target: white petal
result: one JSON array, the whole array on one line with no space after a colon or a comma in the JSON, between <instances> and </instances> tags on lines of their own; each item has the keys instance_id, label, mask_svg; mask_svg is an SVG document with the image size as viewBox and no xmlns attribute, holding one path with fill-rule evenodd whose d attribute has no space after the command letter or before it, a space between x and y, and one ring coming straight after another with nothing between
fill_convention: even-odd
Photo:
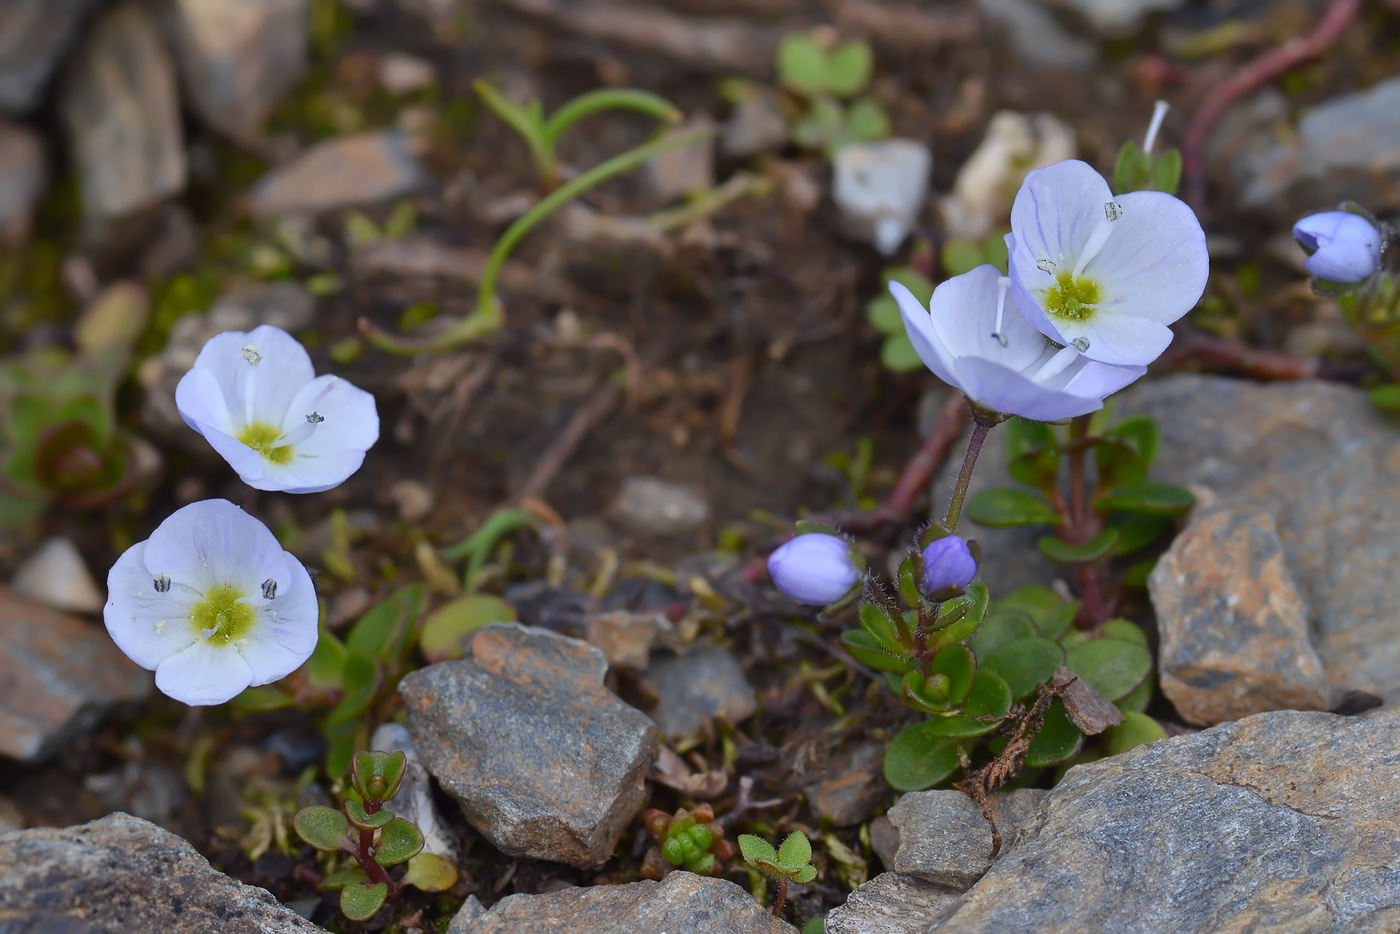
<instances>
[{"instance_id":1,"label":"white petal","mask_svg":"<svg viewBox=\"0 0 1400 934\"><path fill-rule=\"evenodd\" d=\"M1024 256L1029 256L1033 268L1037 260L1048 259L1059 267L1068 264L1070 271L1093 230L1104 217L1104 205L1113 199L1109 184L1090 165L1078 160L1066 160L1028 174L1013 203L1011 221L1017 246ZM1037 280L1029 279L1028 286Z\"/></svg>"},{"instance_id":2,"label":"white petal","mask_svg":"<svg viewBox=\"0 0 1400 934\"><path fill-rule=\"evenodd\" d=\"M225 332L212 338L201 351L195 363L196 367L210 370L219 383L234 423L242 425L250 421L259 421L275 426L282 423L292 400L300 389L314 378L314 370L307 352L295 338L278 328L263 325L250 332Z\"/></svg>"},{"instance_id":3,"label":"white petal","mask_svg":"<svg viewBox=\"0 0 1400 934\"><path fill-rule=\"evenodd\" d=\"M143 561L147 542L140 542L124 552L110 570L107 581L108 599L104 609L104 622L113 641L134 663L153 671L164 659L189 647L199 638L189 619L191 610L199 598L186 589L174 587L163 593L156 590L154 578Z\"/></svg>"},{"instance_id":4,"label":"white petal","mask_svg":"<svg viewBox=\"0 0 1400 934\"><path fill-rule=\"evenodd\" d=\"M177 384L175 396L177 409L185 422L197 432L204 433L204 425L228 433L236 432L238 428L234 425L222 388L213 372L205 368L196 367L187 372Z\"/></svg>"},{"instance_id":5,"label":"white petal","mask_svg":"<svg viewBox=\"0 0 1400 934\"><path fill-rule=\"evenodd\" d=\"M258 485L265 473L268 463L260 453L213 426L198 422L191 424L228 463L245 483L257 489L268 489Z\"/></svg>"},{"instance_id":6,"label":"white petal","mask_svg":"<svg viewBox=\"0 0 1400 934\"><path fill-rule=\"evenodd\" d=\"M1027 323L1044 335L1061 344L1067 344L1067 340L1044 310L1037 296L1052 282L1051 277L1037 267L1035 259L1016 244L1009 233L1006 237L1008 245L1008 266L1011 282L1010 298Z\"/></svg>"},{"instance_id":7,"label":"white petal","mask_svg":"<svg viewBox=\"0 0 1400 934\"><path fill-rule=\"evenodd\" d=\"M281 579L288 576L286 553L264 524L227 500L215 499L192 503L171 514L152 534L146 545L143 557L147 569L153 576L164 572L177 584L189 585L201 593L212 585L229 585L246 594L259 594L262 582L270 578Z\"/></svg>"},{"instance_id":8,"label":"white petal","mask_svg":"<svg viewBox=\"0 0 1400 934\"><path fill-rule=\"evenodd\" d=\"M1020 373L987 360L968 357L957 361L958 376L968 388L968 395L989 408L1005 414L1013 414L1037 421L1053 421L1095 411L1102 407L1102 399L1085 397L1039 385Z\"/></svg>"},{"instance_id":9,"label":"white petal","mask_svg":"<svg viewBox=\"0 0 1400 934\"><path fill-rule=\"evenodd\" d=\"M251 683L251 671L241 655L231 647L213 645L201 639L183 651L166 659L156 668L155 681L157 688L174 699L191 706L206 706L224 703L246 689Z\"/></svg>"},{"instance_id":10,"label":"white petal","mask_svg":"<svg viewBox=\"0 0 1400 934\"><path fill-rule=\"evenodd\" d=\"M1114 313L1101 307L1092 317L1084 321L1064 322L1060 329L1070 343L1081 339L1088 341L1087 348L1082 351L1084 357L1104 363L1125 366L1145 366L1157 358L1171 342L1173 335L1169 326L1153 320Z\"/></svg>"},{"instance_id":11,"label":"white petal","mask_svg":"<svg viewBox=\"0 0 1400 934\"><path fill-rule=\"evenodd\" d=\"M285 576L278 581L274 597L270 600L259 594L244 600L246 604L255 608L259 617L247 638L235 646L251 670L253 685L267 684L285 677L305 662L315 648L318 636L319 606L312 581L304 566L287 552Z\"/></svg>"},{"instance_id":12,"label":"white petal","mask_svg":"<svg viewBox=\"0 0 1400 934\"><path fill-rule=\"evenodd\" d=\"M298 449L290 462L284 465L267 462L262 477L255 482L245 477L245 482L257 489L299 494L321 492L337 487L360 468L365 457L365 452L357 450L344 450L324 455L301 454Z\"/></svg>"},{"instance_id":13,"label":"white petal","mask_svg":"<svg viewBox=\"0 0 1400 934\"><path fill-rule=\"evenodd\" d=\"M891 281L889 285L892 294L896 300L909 338L922 362L937 376L950 385L959 388L952 371L952 359L943 346L933 327L929 313L906 287L899 283Z\"/></svg>"},{"instance_id":14,"label":"white petal","mask_svg":"<svg viewBox=\"0 0 1400 934\"><path fill-rule=\"evenodd\" d=\"M1196 305L1207 283L1209 264L1204 232L1194 212L1183 201L1163 192L1133 192L1116 198L1122 207L1122 215L1112 226L1112 233L1100 252L1085 266L1085 275L1099 282L1103 291L1100 312L1149 319L1166 325L1178 320Z\"/></svg>"},{"instance_id":15,"label":"white petal","mask_svg":"<svg viewBox=\"0 0 1400 934\"><path fill-rule=\"evenodd\" d=\"M321 418L310 438L296 446L297 453L320 455L349 450L367 451L379 438L379 420L373 395L336 376L326 375L314 379L300 390L292 402L281 427L284 433L302 428L307 423L307 416L314 414Z\"/></svg>"},{"instance_id":16,"label":"white petal","mask_svg":"<svg viewBox=\"0 0 1400 934\"><path fill-rule=\"evenodd\" d=\"M994 266L984 264L966 273L948 279L936 288L930 304L931 320L939 342L953 358L972 356L985 358L1017 370L1024 368L1040 356L1045 346L1044 338L1023 318L1009 293L1006 300L999 332L1005 340L1005 345L992 335L998 331L996 318L1000 273Z\"/></svg>"},{"instance_id":17,"label":"white petal","mask_svg":"<svg viewBox=\"0 0 1400 934\"><path fill-rule=\"evenodd\" d=\"M1120 390L1135 381L1146 373L1146 366L1115 366L1086 359L1063 388L1067 392L1080 396L1104 398Z\"/></svg>"}]
</instances>

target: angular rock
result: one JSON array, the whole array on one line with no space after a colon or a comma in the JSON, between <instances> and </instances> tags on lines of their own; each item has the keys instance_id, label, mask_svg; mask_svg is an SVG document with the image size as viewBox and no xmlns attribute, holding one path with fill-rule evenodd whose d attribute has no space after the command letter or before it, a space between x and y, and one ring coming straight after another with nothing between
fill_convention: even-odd
<instances>
[{"instance_id":1,"label":"angular rock","mask_svg":"<svg viewBox=\"0 0 1400 934\"><path fill-rule=\"evenodd\" d=\"M887 869L891 869L899 846L899 832L887 815L881 815L870 822L871 846L883 866Z\"/></svg>"},{"instance_id":2,"label":"angular rock","mask_svg":"<svg viewBox=\"0 0 1400 934\"><path fill-rule=\"evenodd\" d=\"M837 206L848 220L865 234L882 254L891 255L915 226L927 198L929 179L932 166L932 153L926 144L912 139L889 139L876 142L844 146L833 158L832 197Z\"/></svg>"},{"instance_id":3,"label":"angular rock","mask_svg":"<svg viewBox=\"0 0 1400 934\"><path fill-rule=\"evenodd\" d=\"M852 890L846 903L832 910L825 918L825 934L925 934L931 924L961 896L960 890L894 872L886 872Z\"/></svg>"},{"instance_id":4,"label":"angular rock","mask_svg":"<svg viewBox=\"0 0 1400 934\"><path fill-rule=\"evenodd\" d=\"M0 122L0 244L15 248L28 239L35 205L43 193L47 179L46 164L43 146L38 135L26 128Z\"/></svg>"},{"instance_id":5,"label":"angular rock","mask_svg":"<svg viewBox=\"0 0 1400 934\"><path fill-rule=\"evenodd\" d=\"M728 880L703 877L682 871L668 874L662 882L643 881L627 884L569 888L541 895L513 895L503 899L464 930L463 934L665 934L795 934L795 929L762 908L748 892Z\"/></svg>"},{"instance_id":6,"label":"angular rock","mask_svg":"<svg viewBox=\"0 0 1400 934\"><path fill-rule=\"evenodd\" d=\"M152 687L152 676L125 657L101 628L75 617L28 601L0 587L0 631L6 635L0 642L0 754L32 763L47 758L93 726L117 704L145 699Z\"/></svg>"},{"instance_id":7,"label":"angular rock","mask_svg":"<svg viewBox=\"0 0 1400 934\"><path fill-rule=\"evenodd\" d=\"M399 689L406 703L413 742L432 776L462 805L469 823L505 853L590 867L603 863L645 800L644 775L656 756L655 724L603 687L607 666L600 652L585 643L546 630L511 624L487 626L472 639L469 659L438 663L405 676Z\"/></svg>"},{"instance_id":8,"label":"angular rock","mask_svg":"<svg viewBox=\"0 0 1400 934\"><path fill-rule=\"evenodd\" d=\"M1075 157L1077 147L1073 128L1048 113L1027 115L1011 111L1000 111L992 116L982 142L959 169L952 191L938 203L945 227L950 237L973 239L982 238L1007 221L1015 195L1029 171Z\"/></svg>"},{"instance_id":9,"label":"angular rock","mask_svg":"<svg viewBox=\"0 0 1400 934\"><path fill-rule=\"evenodd\" d=\"M80 613L95 613L101 610L105 602L105 594L99 590L76 547L70 539L58 537L46 540L33 555L24 562L11 583L13 589L18 595L59 610Z\"/></svg>"},{"instance_id":10,"label":"angular rock","mask_svg":"<svg viewBox=\"0 0 1400 934\"><path fill-rule=\"evenodd\" d=\"M904 794L887 815L899 834L899 848L895 855L893 869L898 872L964 892L983 875L992 864L990 856L993 842L991 830L977 803L961 792L949 788Z\"/></svg>"},{"instance_id":11,"label":"angular rock","mask_svg":"<svg viewBox=\"0 0 1400 934\"><path fill-rule=\"evenodd\" d=\"M180 70L194 108L205 123L243 143L258 140L264 120L305 71L308 55L310 0L176 0L173 12L174 33Z\"/></svg>"},{"instance_id":12,"label":"angular rock","mask_svg":"<svg viewBox=\"0 0 1400 934\"><path fill-rule=\"evenodd\" d=\"M96 230L151 206L183 189L187 175L174 66L162 42L155 24L138 3L123 3L102 14L67 69L59 103L79 177L85 215Z\"/></svg>"},{"instance_id":13,"label":"angular rock","mask_svg":"<svg viewBox=\"0 0 1400 934\"><path fill-rule=\"evenodd\" d=\"M1320 712L1272 711L1137 748L1127 753L1073 768L1047 796L1034 825L930 931L934 934L1049 934L1112 931L1116 934L1202 934L1224 931L1326 932L1330 934L1381 934L1400 925L1400 761L1393 753L1400 740L1400 710L1388 709L1364 716L1344 717Z\"/></svg>"},{"instance_id":14,"label":"angular rock","mask_svg":"<svg viewBox=\"0 0 1400 934\"><path fill-rule=\"evenodd\" d=\"M618 492L608 511L618 521L638 534L657 536L677 535L695 530L708 521L710 514L709 504L689 487L646 476L632 476L624 479Z\"/></svg>"},{"instance_id":15,"label":"angular rock","mask_svg":"<svg viewBox=\"0 0 1400 934\"><path fill-rule=\"evenodd\" d=\"M26 113L38 104L43 92L63 53L77 34L95 0L0 0L0 109L13 113Z\"/></svg>"},{"instance_id":16,"label":"angular rock","mask_svg":"<svg viewBox=\"0 0 1400 934\"><path fill-rule=\"evenodd\" d=\"M1212 506L1196 510L1189 524L1155 566L1148 583L1160 631L1159 667L1161 688L1185 720L1198 725L1211 725L1267 710L1286 709L1322 710L1331 707L1331 693L1321 662L1309 640L1307 611L1290 574L1273 517L1254 506Z\"/></svg>"},{"instance_id":17,"label":"angular rock","mask_svg":"<svg viewBox=\"0 0 1400 934\"><path fill-rule=\"evenodd\" d=\"M833 826L844 827L861 823L892 792L883 777L884 743L862 743L837 750L819 771L804 782L803 791L813 812L820 818L829 820Z\"/></svg>"},{"instance_id":18,"label":"angular rock","mask_svg":"<svg viewBox=\"0 0 1400 934\"><path fill-rule=\"evenodd\" d=\"M776 94L770 88L756 87L735 104L721 139L721 148L726 157L744 159L779 149L786 144L789 136L789 128L778 107Z\"/></svg>"},{"instance_id":19,"label":"angular rock","mask_svg":"<svg viewBox=\"0 0 1400 934\"><path fill-rule=\"evenodd\" d=\"M236 881L217 871L185 840L150 823L120 812L86 824L62 829L40 828L0 833L0 867L6 882L0 889L0 929L15 934L132 934L143 932L173 934L316 934L323 929L280 905L268 891Z\"/></svg>"},{"instance_id":20,"label":"angular rock","mask_svg":"<svg viewBox=\"0 0 1400 934\"><path fill-rule=\"evenodd\" d=\"M695 192L708 190L714 186L714 139L712 134L695 143L654 157L646 163L646 172L652 191L661 203L670 203ZM707 116L687 122L679 131L686 132L703 129L713 129L713 123Z\"/></svg>"},{"instance_id":21,"label":"angular rock","mask_svg":"<svg viewBox=\"0 0 1400 934\"><path fill-rule=\"evenodd\" d=\"M610 667L640 670L647 666L651 650L664 623L669 628L669 622L655 614L614 611L590 614L585 623L585 640L602 652Z\"/></svg>"},{"instance_id":22,"label":"angular rock","mask_svg":"<svg viewBox=\"0 0 1400 934\"><path fill-rule=\"evenodd\" d=\"M338 137L314 146L287 164L275 169L256 184L251 195L251 209L258 215L291 214L319 214L394 199L422 189L429 179L418 160L416 145L410 135L395 131L381 131Z\"/></svg>"},{"instance_id":23,"label":"angular rock","mask_svg":"<svg viewBox=\"0 0 1400 934\"><path fill-rule=\"evenodd\" d=\"M1138 414L1154 415L1162 429L1162 441L1152 477L1172 484L1206 486L1216 493L1221 504L1252 505L1273 515L1289 569L1306 605L1312 608L1313 643L1332 686L1369 691L1393 701L1400 696L1400 578L1393 570L1400 562L1400 490L1392 480L1400 465L1400 437L1391 421L1370 404L1364 391L1339 384L1311 380L1264 384L1210 376L1180 374L1137 384L1115 397L1117 418ZM978 573L997 595L1026 584L1044 585L1066 574L1034 548L1042 529L991 529L973 526L985 555ZM1007 475L1001 432L990 433L970 490L1015 485ZM942 480L935 486L934 502L945 505L950 484Z\"/></svg>"},{"instance_id":24,"label":"angular rock","mask_svg":"<svg viewBox=\"0 0 1400 934\"><path fill-rule=\"evenodd\" d=\"M486 912L485 908L475 895L470 895L453 917L446 934L467 934L472 924Z\"/></svg>"},{"instance_id":25,"label":"angular rock","mask_svg":"<svg viewBox=\"0 0 1400 934\"><path fill-rule=\"evenodd\" d=\"M696 735L714 718L722 718L733 724L738 724L752 716L757 709L754 691L733 655L723 649L718 648L691 652L683 656L660 659L645 669L644 676L658 687L660 698L652 717L661 736L669 740Z\"/></svg>"}]
</instances>

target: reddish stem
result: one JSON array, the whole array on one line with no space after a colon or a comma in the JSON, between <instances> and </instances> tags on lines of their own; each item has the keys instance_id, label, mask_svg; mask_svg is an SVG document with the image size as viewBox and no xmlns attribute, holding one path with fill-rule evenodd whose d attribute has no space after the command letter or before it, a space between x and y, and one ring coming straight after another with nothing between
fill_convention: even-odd
<instances>
[{"instance_id":1,"label":"reddish stem","mask_svg":"<svg viewBox=\"0 0 1400 934\"><path fill-rule=\"evenodd\" d=\"M398 887L384 868L375 859L372 853L372 848L375 830L359 829L358 849L355 855L357 860L374 884L384 883L388 886L389 897L397 895ZM366 798L364 805L366 814L376 814L382 807L382 801Z\"/></svg>"},{"instance_id":2,"label":"reddish stem","mask_svg":"<svg viewBox=\"0 0 1400 934\"><path fill-rule=\"evenodd\" d=\"M1063 499L1056 499L1055 506L1065 520L1060 529L1061 538L1074 545L1084 545L1102 531L1102 520L1093 507L1093 491L1088 488L1086 457L1092 445L1087 442L1091 415L1078 416L1071 422L1069 453L1069 504L1067 509ZM1083 629L1095 629L1113 614L1117 600L1106 593L1105 569L1107 556L1078 566L1076 571L1081 603L1075 622Z\"/></svg>"},{"instance_id":3,"label":"reddish stem","mask_svg":"<svg viewBox=\"0 0 1400 934\"><path fill-rule=\"evenodd\" d=\"M1212 88L1194 116L1184 138L1182 151L1187 200L1199 215L1205 213L1206 179L1203 153L1211 131L1223 115L1235 102L1285 73L1321 55L1337 41L1359 11L1362 0L1333 0L1311 33L1305 36L1292 38L1248 62Z\"/></svg>"},{"instance_id":4,"label":"reddish stem","mask_svg":"<svg viewBox=\"0 0 1400 934\"><path fill-rule=\"evenodd\" d=\"M779 878L778 883L777 896L772 911L773 917L781 917L781 913L787 897L788 880L785 878Z\"/></svg>"}]
</instances>

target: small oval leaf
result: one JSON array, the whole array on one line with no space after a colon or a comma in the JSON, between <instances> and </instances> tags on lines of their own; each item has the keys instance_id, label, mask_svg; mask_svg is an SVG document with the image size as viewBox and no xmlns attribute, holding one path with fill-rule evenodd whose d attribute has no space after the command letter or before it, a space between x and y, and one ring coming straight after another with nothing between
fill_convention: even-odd
<instances>
[{"instance_id":1,"label":"small oval leaf","mask_svg":"<svg viewBox=\"0 0 1400 934\"><path fill-rule=\"evenodd\" d=\"M898 733L887 747L883 765L884 776L891 786L900 791L914 791L923 790L943 781L959 768L960 760L957 752L958 740L933 733L928 728L931 720L908 725Z\"/></svg>"},{"instance_id":2,"label":"small oval leaf","mask_svg":"<svg viewBox=\"0 0 1400 934\"><path fill-rule=\"evenodd\" d=\"M329 852L337 850L349 829L349 821L340 811L326 806L312 806L298 810L293 817L293 828L301 839L309 845L318 850Z\"/></svg>"},{"instance_id":3,"label":"small oval leaf","mask_svg":"<svg viewBox=\"0 0 1400 934\"><path fill-rule=\"evenodd\" d=\"M341 889L340 906L342 913L351 921L364 921L376 914L383 905L387 896L388 888L386 883L379 883L374 885L358 884L349 885Z\"/></svg>"},{"instance_id":4,"label":"small oval leaf","mask_svg":"<svg viewBox=\"0 0 1400 934\"><path fill-rule=\"evenodd\" d=\"M424 845L424 838L416 826L409 822L400 818L394 818L379 831L379 838L375 845L375 861L384 866L394 865L407 861L420 852Z\"/></svg>"}]
</instances>

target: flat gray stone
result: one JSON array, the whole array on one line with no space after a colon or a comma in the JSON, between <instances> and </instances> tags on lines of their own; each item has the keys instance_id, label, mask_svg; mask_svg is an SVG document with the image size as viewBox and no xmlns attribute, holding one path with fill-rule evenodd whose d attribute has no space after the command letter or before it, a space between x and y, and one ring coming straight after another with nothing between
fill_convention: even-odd
<instances>
[{"instance_id":1,"label":"flat gray stone","mask_svg":"<svg viewBox=\"0 0 1400 934\"><path fill-rule=\"evenodd\" d=\"M721 149L726 156L737 159L749 158L779 149L785 145L789 136L789 128L778 107L776 94L773 90L760 86L736 103L721 139Z\"/></svg>"},{"instance_id":2,"label":"flat gray stone","mask_svg":"<svg viewBox=\"0 0 1400 934\"><path fill-rule=\"evenodd\" d=\"M123 3L108 10L97 21L82 46L75 52L65 74L59 105L79 177L85 215L96 230L151 206L183 189L186 181L186 167L174 65L150 16L137 3Z\"/></svg>"},{"instance_id":3,"label":"flat gray stone","mask_svg":"<svg viewBox=\"0 0 1400 934\"><path fill-rule=\"evenodd\" d=\"M668 874L662 882L642 881L627 884L569 888L542 895L512 895L502 900L464 929L463 934L664 934L796 934L795 929L761 907L748 892L728 880L703 877L681 871Z\"/></svg>"},{"instance_id":4,"label":"flat gray stone","mask_svg":"<svg viewBox=\"0 0 1400 934\"><path fill-rule=\"evenodd\" d=\"M0 755L29 762L43 761L92 728L119 704L141 701L151 693L153 676L126 658L99 625L86 623L82 619L27 600L0 587L0 686Z\"/></svg>"},{"instance_id":5,"label":"flat gray stone","mask_svg":"<svg viewBox=\"0 0 1400 934\"><path fill-rule=\"evenodd\" d=\"M624 479L618 492L608 510L610 516L635 533L660 537L682 534L696 530L710 519L710 505L690 487L647 476L632 476Z\"/></svg>"},{"instance_id":6,"label":"flat gray stone","mask_svg":"<svg viewBox=\"0 0 1400 934\"><path fill-rule=\"evenodd\" d=\"M1307 610L1290 575L1273 517L1252 506L1198 506L1189 524L1160 559L1148 581L1160 633L1159 666L1161 689L1186 721L1199 725L1210 725L1274 709L1329 709L1332 694L1321 662L1309 641Z\"/></svg>"},{"instance_id":7,"label":"flat gray stone","mask_svg":"<svg viewBox=\"0 0 1400 934\"><path fill-rule=\"evenodd\" d=\"M1400 489L1393 480L1400 471L1400 430L1370 404L1362 389L1314 380L1263 384L1212 376L1180 374L1139 383L1115 397L1117 418L1140 413L1154 416L1162 428L1162 444L1151 476L1168 483L1209 487L1223 504L1252 505L1270 514L1276 523L1288 567L1307 606L1312 609L1313 642L1330 681L1335 687L1369 691L1391 700L1400 697L1400 574ZM1067 574L1042 556L1033 545L1042 529L985 529L969 522L964 533L982 540L985 558L979 572L996 597L1024 584L1046 584ZM1016 486L1006 473L1002 431L992 431L972 481L972 491L994 486ZM946 506L950 482L941 479L934 492L935 513Z\"/></svg>"},{"instance_id":8,"label":"flat gray stone","mask_svg":"<svg viewBox=\"0 0 1400 934\"><path fill-rule=\"evenodd\" d=\"M469 895L467 899L451 920L447 934L466 934L473 923L479 919L487 911L475 895Z\"/></svg>"},{"instance_id":9,"label":"flat gray stone","mask_svg":"<svg viewBox=\"0 0 1400 934\"><path fill-rule=\"evenodd\" d=\"M968 891L929 934L1079 934L1096 930L1121 934L1211 934L1222 931L1288 932L1294 934L1382 934L1400 925L1400 711L1388 708L1365 716L1345 717L1320 712L1270 711L1194 734L1154 742L1117 756L1072 768L1046 799L1029 832Z\"/></svg>"},{"instance_id":10,"label":"flat gray stone","mask_svg":"<svg viewBox=\"0 0 1400 934\"><path fill-rule=\"evenodd\" d=\"M150 823L120 812L86 824L62 829L40 828L0 833L0 869L5 881L0 887L0 929L7 934L185 934L316 934L323 929L280 905L268 891L236 881L217 871L185 840Z\"/></svg>"},{"instance_id":11,"label":"flat gray stone","mask_svg":"<svg viewBox=\"0 0 1400 934\"><path fill-rule=\"evenodd\" d=\"M899 845L891 868L897 872L961 891L973 885L991 866L992 831L977 803L960 791L949 788L904 794L887 814L899 836Z\"/></svg>"},{"instance_id":12,"label":"flat gray stone","mask_svg":"<svg viewBox=\"0 0 1400 934\"><path fill-rule=\"evenodd\" d=\"M254 141L260 137L262 122L305 72L308 56L310 0L174 0L173 31L178 62L193 107L205 123L239 141Z\"/></svg>"},{"instance_id":13,"label":"flat gray stone","mask_svg":"<svg viewBox=\"0 0 1400 934\"><path fill-rule=\"evenodd\" d=\"M251 209L258 215L329 213L355 206L385 201L411 194L425 187L429 179L418 160L416 143L408 134L396 131L377 131L339 137L315 145L288 163L275 169L256 184L251 195Z\"/></svg>"},{"instance_id":14,"label":"flat gray stone","mask_svg":"<svg viewBox=\"0 0 1400 934\"><path fill-rule=\"evenodd\" d=\"M88 13L96 4L96 0L0 0L0 108L11 113L27 113L37 105L62 55L76 36Z\"/></svg>"},{"instance_id":15,"label":"flat gray stone","mask_svg":"<svg viewBox=\"0 0 1400 934\"><path fill-rule=\"evenodd\" d=\"M818 769L803 778L802 789L814 814L820 819L828 820L836 827L851 826L863 822L879 804L893 794L883 775L884 743L870 742L840 747Z\"/></svg>"},{"instance_id":16,"label":"flat gray stone","mask_svg":"<svg viewBox=\"0 0 1400 934\"><path fill-rule=\"evenodd\" d=\"M886 872L859 886L851 893L846 903L832 910L825 918L825 934L922 934L961 896L961 890L929 882L915 877L894 872Z\"/></svg>"},{"instance_id":17,"label":"flat gray stone","mask_svg":"<svg viewBox=\"0 0 1400 934\"><path fill-rule=\"evenodd\" d=\"M662 738L672 740L697 734L716 718L722 718L733 724L738 724L752 716L757 710L754 691L733 655L723 648L714 648L659 659L646 668L644 676L658 687L660 698L652 717Z\"/></svg>"},{"instance_id":18,"label":"flat gray stone","mask_svg":"<svg viewBox=\"0 0 1400 934\"><path fill-rule=\"evenodd\" d=\"M469 659L441 662L406 675L399 688L407 707L413 743L429 772L461 805L469 823L499 849L508 854L593 867L606 862L627 825L645 801L645 775L656 754L656 728L649 718L621 701L604 686L607 665L600 651L584 643L543 629L499 624L482 629L472 640Z\"/></svg>"}]
</instances>

